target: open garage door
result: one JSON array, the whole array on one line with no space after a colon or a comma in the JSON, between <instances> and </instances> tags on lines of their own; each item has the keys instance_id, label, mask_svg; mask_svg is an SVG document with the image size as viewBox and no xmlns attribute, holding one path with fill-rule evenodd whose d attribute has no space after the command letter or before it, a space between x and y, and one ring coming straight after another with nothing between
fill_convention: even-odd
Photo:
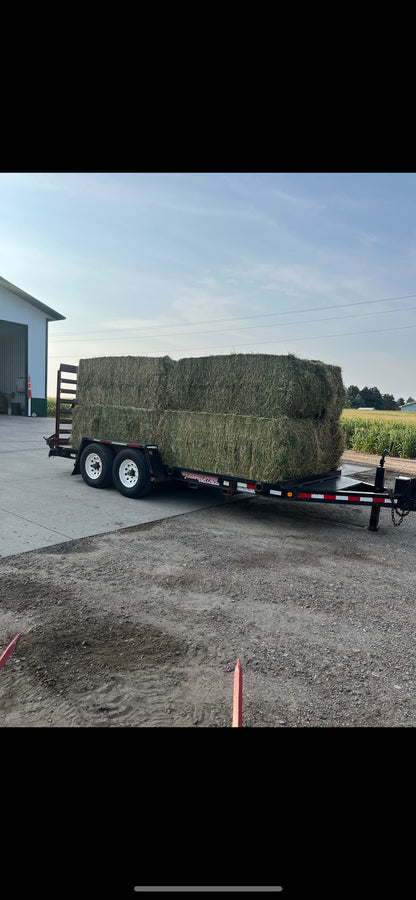
<instances>
[{"instance_id":1,"label":"open garage door","mask_svg":"<svg viewBox=\"0 0 416 900\"><path fill-rule=\"evenodd\" d=\"M28 344L28 326L23 324L0 320L0 413L6 414L9 412L16 415L27 414L27 388Z\"/></svg>"}]
</instances>

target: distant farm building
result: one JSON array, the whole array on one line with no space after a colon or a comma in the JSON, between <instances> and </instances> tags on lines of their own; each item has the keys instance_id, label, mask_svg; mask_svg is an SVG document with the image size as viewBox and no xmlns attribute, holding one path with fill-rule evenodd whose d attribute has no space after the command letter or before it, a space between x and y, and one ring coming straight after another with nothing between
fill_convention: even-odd
<instances>
[{"instance_id":1,"label":"distant farm building","mask_svg":"<svg viewBox=\"0 0 416 900\"><path fill-rule=\"evenodd\" d=\"M376 409L373 407L358 407L358 410L367 411L372 411Z\"/></svg>"},{"instance_id":2,"label":"distant farm building","mask_svg":"<svg viewBox=\"0 0 416 900\"><path fill-rule=\"evenodd\" d=\"M405 404L400 407L401 410L407 412L412 412L416 411L416 401L412 401Z\"/></svg>"}]
</instances>

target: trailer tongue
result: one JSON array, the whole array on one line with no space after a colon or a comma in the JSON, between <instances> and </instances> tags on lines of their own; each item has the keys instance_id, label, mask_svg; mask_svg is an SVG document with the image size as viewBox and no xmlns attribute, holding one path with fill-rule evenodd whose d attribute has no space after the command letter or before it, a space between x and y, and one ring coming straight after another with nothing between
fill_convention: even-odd
<instances>
[{"instance_id":1,"label":"trailer tongue","mask_svg":"<svg viewBox=\"0 0 416 900\"><path fill-rule=\"evenodd\" d=\"M368 531L377 532L381 508L390 508L393 525L400 525L406 515L416 510L416 478L396 477L393 491L384 487L386 455L390 454L393 445L383 451L376 471L374 484L352 479L340 469L334 471L272 484L254 482L248 479L221 474L166 466L156 445L123 442L113 435L107 439L84 435L79 447L71 447L70 442L72 411L76 402L76 383L77 367L62 364L58 372L55 433L45 440L49 447L49 455L74 459L73 475L80 474L89 486L103 488L112 484L126 497L142 497L149 493L153 483L163 481L186 482L191 488L205 485L222 490L226 498L242 493L289 501L355 505L367 505L371 510Z\"/></svg>"}]
</instances>

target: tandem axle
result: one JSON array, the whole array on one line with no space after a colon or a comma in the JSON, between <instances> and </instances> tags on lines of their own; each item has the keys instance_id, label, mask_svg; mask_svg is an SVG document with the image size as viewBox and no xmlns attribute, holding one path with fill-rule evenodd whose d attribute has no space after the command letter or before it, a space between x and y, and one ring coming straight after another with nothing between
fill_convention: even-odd
<instances>
[{"instance_id":1,"label":"tandem axle","mask_svg":"<svg viewBox=\"0 0 416 900\"><path fill-rule=\"evenodd\" d=\"M416 479L408 477L397 477L392 491L384 487L385 457L392 449L384 450L376 470L374 484L353 480L342 473L342 469L314 476L277 483L257 483L252 480L164 465L157 446L138 443L129 443L83 436L79 449L59 445L56 434L45 439L49 447L49 455L74 459L73 475L80 474L89 486L103 488L113 484L124 496L139 498L148 494L153 483L170 481L185 482L191 487L208 486L220 489L227 499L240 493L255 495L293 502L308 502L367 506L371 508L368 530L374 532L378 530L380 511L383 507L390 509L394 525L398 525L409 512L416 510Z\"/></svg>"}]
</instances>

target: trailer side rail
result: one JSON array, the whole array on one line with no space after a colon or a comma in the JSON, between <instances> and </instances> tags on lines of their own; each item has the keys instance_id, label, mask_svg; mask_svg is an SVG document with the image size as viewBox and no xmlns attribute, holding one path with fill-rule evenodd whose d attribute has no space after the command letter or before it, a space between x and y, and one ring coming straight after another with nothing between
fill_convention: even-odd
<instances>
[{"instance_id":1,"label":"trailer side rail","mask_svg":"<svg viewBox=\"0 0 416 900\"><path fill-rule=\"evenodd\" d=\"M120 447L144 451L150 473L154 479L173 480L186 482L194 486L209 486L221 489L226 496L241 493L281 499L291 501L360 504L366 504L375 507L388 507L416 510L416 479L405 477L396 478L394 492L384 489L384 469L381 465L377 467L375 484L354 480L342 474L342 469L330 473L272 484L259 482L220 474L167 466L163 464L157 445L84 436L78 449L68 446L54 445L54 436L46 440L50 447L49 456L59 456L76 459L72 474L79 474L79 460L83 449L89 444L101 444L109 446L116 453Z\"/></svg>"},{"instance_id":2,"label":"trailer side rail","mask_svg":"<svg viewBox=\"0 0 416 900\"><path fill-rule=\"evenodd\" d=\"M398 497L392 498L388 492L384 491L376 492L370 483L352 481L341 475L335 480L339 483L339 489L332 485L333 479L328 478L331 488L324 480L310 483L309 487L314 489L305 490L305 482L288 486L256 483L251 481L232 479L227 477L187 470L180 470L175 477L200 484L223 488L228 492L275 497L292 501L339 503L358 503L377 504L389 506L397 506L399 501Z\"/></svg>"}]
</instances>

